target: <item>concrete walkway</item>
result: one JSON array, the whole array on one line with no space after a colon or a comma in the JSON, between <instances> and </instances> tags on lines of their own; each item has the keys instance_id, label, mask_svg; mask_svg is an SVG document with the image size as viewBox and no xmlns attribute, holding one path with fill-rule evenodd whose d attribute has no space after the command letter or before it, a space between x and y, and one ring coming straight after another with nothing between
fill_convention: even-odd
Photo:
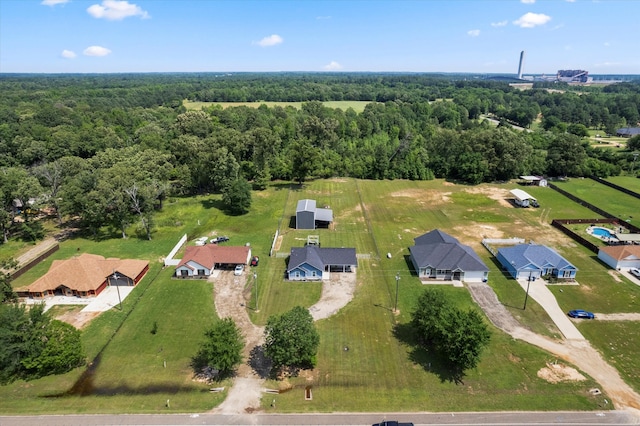
<instances>
[{"instance_id":1,"label":"concrete walkway","mask_svg":"<svg viewBox=\"0 0 640 426\"><path fill-rule=\"evenodd\" d=\"M548 289L544 280L540 279L533 281L529 281L526 279L517 279L518 282L526 293L529 284L529 296L542 306L566 339L573 340L585 340L584 336L580 333L569 317L562 310L558 304L556 299L552 292Z\"/></svg>"},{"instance_id":2,"label":"concrete walkway","mask_svg":"<svg viewBox=\"0 0 640 426\"><path fill-rule=\"evenodd\" d=\"M69 296L55 296L42 299L24 299L25 305L45 303L45 311L46 311L57 305L87 305L80 312L103 312L108 310L115 306L119 306L120 300L124 301L135 287L123 286L116 287L111 285L105 289L96 297L84 298Z\"/></svg>"}]
</instances>

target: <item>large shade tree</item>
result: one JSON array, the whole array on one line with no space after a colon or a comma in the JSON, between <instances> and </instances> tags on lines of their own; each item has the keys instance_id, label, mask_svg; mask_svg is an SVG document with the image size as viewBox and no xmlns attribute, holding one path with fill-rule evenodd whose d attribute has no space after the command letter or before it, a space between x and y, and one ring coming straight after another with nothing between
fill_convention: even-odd
<instances>
[{"instance_id":1,"label":"large shade tree","mask_svg":"<svg viewBox=\"0 0 640 426\"><path fill-rule=\"evenodd\" d=\"M265 329L265 353L271 360L276 371L288 370L293 372L300 368L313 368L316 363L316 356L320 340L319 334L315 327L312 316L307 309L298 306L280 315L269 316Z\"/></svg>"}]
</instances>

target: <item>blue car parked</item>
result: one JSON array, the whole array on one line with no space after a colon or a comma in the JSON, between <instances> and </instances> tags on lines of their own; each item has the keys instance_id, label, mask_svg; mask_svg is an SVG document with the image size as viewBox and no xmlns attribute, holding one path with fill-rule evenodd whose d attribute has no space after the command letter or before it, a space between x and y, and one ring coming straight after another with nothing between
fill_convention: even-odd
<instances>
[{"instance_id":1,"label":"blue car parked","mask_svg":"<svg viewBox=\"0 0 640 426\"><path fill-rule=\"evenodd\" d=\"M591 312L583 310L577 309L579 310L572 310L568 312L568 316L572 318L590 319L594 319L595 315Z\"/></svg>"}]
</instances>

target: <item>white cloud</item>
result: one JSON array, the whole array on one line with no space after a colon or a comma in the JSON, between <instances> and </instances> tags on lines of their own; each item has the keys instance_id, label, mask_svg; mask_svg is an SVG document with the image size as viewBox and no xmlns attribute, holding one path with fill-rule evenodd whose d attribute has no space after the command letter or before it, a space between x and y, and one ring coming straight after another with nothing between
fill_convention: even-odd
<instances>
[{"instance_id":1,"label":"white cloud","mask_svg":"<svg viewBox=\"0 0 640 426\"><path fill-rule=\"evenodd\" d=\"M280 44L284 41L282 37L276 34L273 34L260 40L259 42L255 43L256 44L262 47L267 47L274 46Z\"/></svg>"},{"instance_id":2,"label":"white cloud","mask_svg":"<svg viewBox=\"0 0 640 426\"><path fill-rule=\"evenodd\" d=\"M150 18L149 14L137 5L128 3L126 0L121 1L119 0L103 0L101 4L94 4L87 9L87 12L92 16L99 19L103 18L109 20L121 20L128 17L139 16L143 19Z\"/></svg>"},{"instance_id":3,"label":"white cloud","mask_svg":"<svg viewBox=\"0 0 640 426\"><path fill-rule=\"evenodd\" d=\"M534 4L535 2L535 0L521 0L521 3L528 4Z\"/></svg>"},{"instance_id":4,"label":"white cloud","mask_svg":"<svg viewBox=\"0 0 640 426\"><path fill-rule=\"evenodd\" d=\"M71 0L44 0L40 3L43 5L50 6L55 6L55 5L68 3Z\"/></svg>"},{"instance_id":5,"label":"white cloud","mask_svg":"<svg viewBox=\"0 0 640 426\"><path fill-rule=\"evenodd\" d=\"M467 34L472 37L476 37L480 35L480 30L478 29L473 29L475 30L471 30L467 31Z\"/></svg>"},{"instance_id":6,"label":"white cloud","mask_svg":"<svg viewBox=\"0 0 640 426\"><path fill-rule=\"evenodd\" d=\"M77 56L75 52L68 50L66 50L66 49L62 51L61 56L64 58L68 59L72 59L76 57Z\"/></svg>"},{"instance_id":7,"label":"white cloud","mask_svg":"<svg viewBox=\"0 0 640 426\"><path fill-rule=\"evenodd\" d=\"M522 28L532 28L541 25L545 24L551 20L551 17L547 15L528 12L517 20L513 22L513 24Z\"/></svg>"},{"instance_id":8,"label":"white cloud","mask_svg":"<svg viewBox=\"0 0 640 426\"><path fill-rule=\"evenodd\" d=\"M324 69L330 71L340 70L343 68L342 65L335 61L331 61L330 63L324 66Z\"/></svg>"},{"instance_id":9,"label":"white cloud","mask_svg":"<svg viewBox=\"0 0 640 426\"><path fill-rule=\"evenodd\" d=\"M111 53L111 50L101 46L94 46L96 45L86 48L83 52L83 54L87 56L95 56L99 57L101 56L105 56Z\"/></svg>"},{"instance_id":10,"label":"white cloud","mask_svg":"<svg viewBox=\"0 0 640 426\"><path fill-rule=\"evenodd\" d=\"M507 25L508 23L508 21L506 20L498 22L492 22L491 25L493 27L503 27Z\"/></svg>"}]
</instances>

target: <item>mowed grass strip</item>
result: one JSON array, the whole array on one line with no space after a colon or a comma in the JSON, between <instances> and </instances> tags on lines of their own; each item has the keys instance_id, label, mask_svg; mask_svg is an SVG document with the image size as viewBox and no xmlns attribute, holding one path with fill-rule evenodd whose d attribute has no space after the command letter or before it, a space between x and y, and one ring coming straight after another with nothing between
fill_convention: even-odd
<instances>
[{"instance_id":1,"label":"mowed grass strip","mask_svg":"<svg viewBox=\"0 0 640 426\"><path fill-rule=\"evenodd\" d=\"M640 179L636 177L630 176L613 176L606 178L606 180L625 188L633 191L640 194ZM635 165L636 169L634 170L640 170L640 160L638 160Z\"/></svg>"}]
</instances>

